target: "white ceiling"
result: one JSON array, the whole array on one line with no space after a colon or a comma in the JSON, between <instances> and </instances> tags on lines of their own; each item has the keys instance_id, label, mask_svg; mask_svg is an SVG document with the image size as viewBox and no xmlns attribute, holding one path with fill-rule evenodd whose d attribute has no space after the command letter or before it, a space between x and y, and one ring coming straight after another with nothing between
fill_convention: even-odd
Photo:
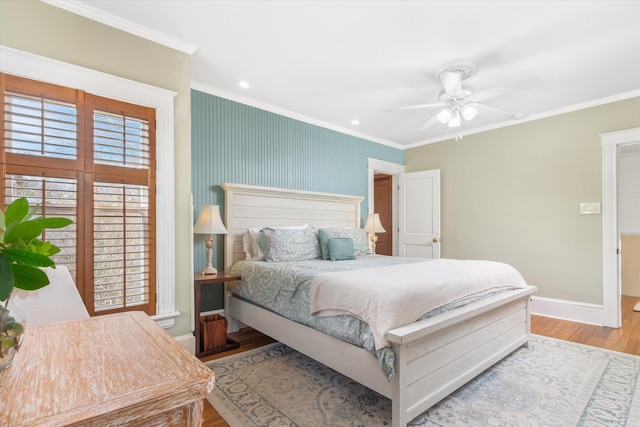
<instances>
[{"instance_id":1,"label":"white ceiling","mask_svg":"<svg viewBox=\"0 0 640 427\"><path fill-rule=\"evenodd\" d=\"M537 76L544 82L538 87L486 100L485 105L511 112L526 114L525 121L640 95L640 1L214 1L90 0L86 1L44 0L56 5L188 52L194 51L191 63L192 84L194 88L392 146L407 148L518 122L505 115L482 115L454 130L439 123L425 130L418 130L438 109L383 112L388 107L437 102L442 88L435 75L438 70L459 60L474 61L478 66L477 72L462 84L479 91ZM241 79L252 85L246 90L237 85ZM361 122L357 126L350 124L355 118Z\"/></svg>"}]
</instances>

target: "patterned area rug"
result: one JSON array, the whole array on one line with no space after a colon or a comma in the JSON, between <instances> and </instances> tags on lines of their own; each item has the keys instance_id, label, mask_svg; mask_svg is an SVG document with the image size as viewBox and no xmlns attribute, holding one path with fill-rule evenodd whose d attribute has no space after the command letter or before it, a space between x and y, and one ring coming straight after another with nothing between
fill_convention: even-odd
<instances>
[{"instance_id":1,"label":"patterned area rug","mask_svg":"<svg viewBox=\"0 0 640 427\"><path fill-rule=\"evenodd\" d=\"M640 426L640 357L533 335L529 348L521 348L412 421L412 426ZM216 377L216 389L207 398L231 426L391 426L391 401L280 343L276 343L251 351L208 362Z\"/></svg>"}]
</instances>

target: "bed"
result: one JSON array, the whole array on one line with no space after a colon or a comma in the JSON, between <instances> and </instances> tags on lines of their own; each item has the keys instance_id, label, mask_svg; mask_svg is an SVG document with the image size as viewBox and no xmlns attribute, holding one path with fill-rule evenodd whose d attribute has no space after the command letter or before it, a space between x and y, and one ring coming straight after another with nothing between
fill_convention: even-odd
<instances>
[{"instance_id":1,"label":"bed","mask_svg":"<svg viewBox=\"0 0 640 427\"><path fill-rule=\"evenodd\" d=\"M386 335L395 355L393 381L388 381L375 357L368 351L288 319L228 292L226 296L226 314L229 319L230 330L236 330L241 324L250 326L347 376L392 400L392 426L404 426L411 420L520 346L527 344L530 332L529 300L536 287L527 287L523 289L505 291L438 315L390 330ZM273 227L305 224L320 227L359 227L361 197L224 183L222 187L225 192L225 217L228 233L225 243L225 270L245 258L242 241L246 230L255 227Z\"/></svg>"}]
</instances>

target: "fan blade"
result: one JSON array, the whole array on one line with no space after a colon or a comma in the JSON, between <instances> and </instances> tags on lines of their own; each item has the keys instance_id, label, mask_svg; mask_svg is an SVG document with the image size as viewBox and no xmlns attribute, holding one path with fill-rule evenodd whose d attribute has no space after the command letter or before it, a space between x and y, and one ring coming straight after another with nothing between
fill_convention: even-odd
<instances>
[{"instance_id":1,"label":"fan blade","mask_svg":"<svg viewBox=\"0 0 640 427\"><path fill-rule=\"evenodd\" d=\"M425 130L430 127L434 125L438 122L437 118L437 114L436 116L434 116L430 119L423 125L421 126L419 130Z\"/></svg>"},{"instance_id":2,"label":"fan blade","mask_svg":"<svg viewBox=\"0 0 640 427\"><path fill-rule=\"evenodd\" d=\"M513 118L522 113L518 113L516 114L512 113L493 107L488 106L484 104L481 104L473 102L475 103L471 103L467 104L477 108L481 114L486 112L499 113L500 115L504 115L509 116Z\"/></svg>"},{"instance_id":3,"label":"fan blade","mask_svg":"<svg viewBox=\"0 0 640 427\"><path fill-rule=\"evenodd\" d=\"M445 91L447 95L453 96L457 96L462 93L461 76L459 72L442 72L439 77L442 83Z\"/></svg>"},{"instance_id":4,"label":"fan blade","mask_svg":"<svg viewBox=\"0 0 640 427\"><path fill-rule=\"evenodd\" d=\"M382 111L393 111L406 110L410 110L428 108L442 107L444 105L443 104L439 102L437 103L421 104L408 106L394 107L388 108Z\"/></svg>"},{"instance_id":5,"label":"fan blade","mask_svg":"<svg viewBox=\"0 0 640 427\"><path fill-rule=\"evenodd\" d=\"M517 91L527 90L542 85L543 81L537 77L533 77L502 86L482 91L470 96L471 101L478 102Z\"/></svg>"}]
</instances>

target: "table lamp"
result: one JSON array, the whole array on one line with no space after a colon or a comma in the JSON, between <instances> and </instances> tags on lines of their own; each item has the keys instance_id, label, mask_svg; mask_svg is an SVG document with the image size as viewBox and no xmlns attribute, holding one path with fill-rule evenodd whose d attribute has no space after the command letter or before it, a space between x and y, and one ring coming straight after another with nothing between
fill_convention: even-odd
<instances>
[{"instance_id":1,"label":"table lamp","mask_svg":"<svg viewBox=\"0 0 640 427\"><path fill-rule=\"evenodd\" d=\"M227 231L221 219L220 213L218 205L203 205L193 231L197 234L205 234L209 237L204 241L207 249L207 266L201 271L200 275L210 275L217 274L217 270L212 266L212 250L214 243L212 235L215 234L227 234Z\"/></svg>"},{"instance_id":2,"label":"table lamp","mask_svg":"<svg viewBox=\"0 0 640 427\"><path fill-rule=\"evenodd\" d=\"M380 221L379 214L373 213L374 214L369 214L367 220L365 224L364 229L370 235L370 239L372 247L372 253L375 254L376 248L376 243L378 239L378 236L376 236L376 233L385 233L386 231L383 227Z\"/></svg>"}]
</instances>

